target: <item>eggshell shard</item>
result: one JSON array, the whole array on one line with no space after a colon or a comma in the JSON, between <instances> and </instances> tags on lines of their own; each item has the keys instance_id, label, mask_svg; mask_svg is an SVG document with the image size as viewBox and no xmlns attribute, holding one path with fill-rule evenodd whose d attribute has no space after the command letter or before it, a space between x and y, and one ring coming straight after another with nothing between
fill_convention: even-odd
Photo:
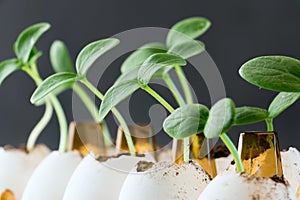
<instances>
[{"instance_id":1,"label":"eggshell shard","mask_svg":"<svg viewBox=\"0 0 300 200\"><path fill-rule=\"evenodd\" d=\"M80 200L84 199L93 200L103 199L116 200L119 198L119 194L124 181L130 171L136 164L138 162L142 160L146 160L146 157L135 157L122 155L122 156L115 158L111 158L104 162L100 162L91 155L87 155L82 161L76 169L69 182L63 199L66 200Z\"/></svg>"},{"instance_id":2,"label":"eggshell shard","mask_svg":"<svg viewBox=\"0 0 300 200\"><path fill-rule=\"evenodd\" d=\"M73 172L81 160L82 159L79 153L75 151L65 153L61 153L57 151L54 151L48 156L44 159L36 169L30 178L26 187L23 195L22 200L58 200L63 198L63 195L68 182Z\"/></svg>"},{"instance_id":3,"label":"eggshell shard","mask_svg":"<svg viewBox=\"0 0 300 200\"><path fill-rule=\"evenodd\" d=\"M217 171L218 174L223 172L229 168L233 159L232 155L231 154L226 157L222 157L215 159Z\"/></svg>"},{"instance_id":4,"label":"eggshell shard","mask_svg":"<svg viewBox=\"0 0 300 200\"><path fill-rule=\"evenodd\" d=\"M148 200L174 200L179 199L192 200L197 199L200 194L208 184L210 181L209 175L197 164L193 162L188 163L184 163L179 165L172 162L159 162L149 166L145 165L145 163L138 163L144 165L136 167L131 172L127 177L125 181L121 191L119 200L141 200L139 199ZM147 170L141 170L141 167L145 168Z\"/></svg>"},{"instance_id":5,"label":"eggshell shard","mask_svg":"<svg viewBox=\"0 0 300 200\"><path fill-rule=\"evenodd\" d=\"M279 199L284 200L296 200L296 197L287 183L277 182L269 178L265 178L250 176L245 174L241 174L232 172L225 172L227 173L220 174L215 178L211 182L201 194L198 200L252 200L254 199L271 200Z\"/></svg>"},{"instance_id":6,"label":"eggshell shard","mask_svg":"<svg viewBox=\"0 0 300 200\"><path fill-rule=\"evenodd\" d=\"M14 193L10 190L8 189L4 190L1 191L0 189L0 199L3 200L16 200L15 197Z\"/></svg>"},{"instance_id":7,"label":"eggshell shard","mask_svg":"<svg viewBox=\"0 0 300 200\"><path fill-rule=\"evenodd\" d=\"M288 181L291 186L292 189L296 194L299 189L298 188L300 185L300 154L298 150L296 148L290 147L288 151L281 152L282 164L283 168L283 172L284 176Z\"/></svg>"},{"instance_id":8,"label":"eggshell shard","mask_svg":"<svg viewBox=\"0 0 300 200\"><path fill-rule=\"evenodd\" d=\"M7 188L11 190L14 194L16 199L20 199L22 195L28 181L33 172L38 165L51 151L44 145L37 145L31 153L26 153L24 150L12 148L7 149L5 148L0 148L0 178L1 176L0 183L0 188Z\"/></svg>"}]
</instances>

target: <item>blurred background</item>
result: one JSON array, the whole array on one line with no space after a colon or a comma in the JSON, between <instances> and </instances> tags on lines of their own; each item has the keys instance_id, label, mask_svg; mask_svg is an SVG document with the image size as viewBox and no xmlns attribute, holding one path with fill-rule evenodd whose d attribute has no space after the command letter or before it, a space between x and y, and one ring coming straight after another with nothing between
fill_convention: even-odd
<instances>
[{"instance_id":1,"label":"blurred background","mask_svg":"<svg viewBox=\"0 0 300 200\"><path fill-rule=\"evenodd\" d=\"M54 0L50 1L34 0L0 0L0 61L14 56L12 46L18 34L26 27L37 22L45 21L52 23L52 29L41 38L36 47L44 52L39 61L39 67L43 78L53 73L49 60L49 49L52 42L56 39L62 40L68 45L72 58L75 59L80 49L93 40L108 37L126 30L141 27L160 27L169 28L178 21L191 16L204 16L212 21L212 28L200 39L206 44L207 50L217 65L222 75L226 88L227 96L233 98L237 106L248 105L266 108L277 93L257 88L249 84L239 77L238 70L243 63L255 56L275 54L285 55L300 58L300 0L292 0L284 1L276 0L254 1L240 1L236 0L222 1L193 1L189 0L161 1L156 0L148 1L118 1L114 0L106 1L93 0L81 1L77 0L67 1ZM31 105L29 101L31 94L35 88L34 82L24 73L19 71L7 79L0 88L0 145L11 144L17 146L25 142L28 135L35 124L43 114L44 108ZM276 130L279 134L282 149L292 146L300 147L300 132L298 127L300 110L300 103L298 102L274 120ZM138 92L134 97L133 113L138 113L136 118L140 122L148 122L147 107L156 102L149 97ZM193 70L186 67L186 73L196 91L200 102L210 106L210 101L206 87L200 77L193 76ZM54 149L58 147L58 128L55 116L39 140ZM119 74L119 67L126 56L124 56L114 62L99 86L101 91L106 91ZM236 143L240 132L247 130L267 130L263 122L255 125L234 128L230 131L230 135ZM69 121L73 120L72 114L71 91L59 95L63 105ZM117 133L115 124L110 124L112 134ZM163 88L159 88L166 96L170 96ZM161 140L169 140L166 136L162 136ZM113 116L109 115L108 120ZM172 104L176 103L170 100Z\"/></svg>"}]
</instances>

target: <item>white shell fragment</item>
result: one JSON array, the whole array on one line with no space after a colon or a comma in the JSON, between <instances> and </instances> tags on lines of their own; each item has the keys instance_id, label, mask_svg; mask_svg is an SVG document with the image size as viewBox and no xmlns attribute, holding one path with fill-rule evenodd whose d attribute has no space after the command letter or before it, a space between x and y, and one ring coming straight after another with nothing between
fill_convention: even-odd
<instances>
[{"instance_id":1,"label":"white shell fragment","mask_svg":"<svg viewBox=\"0 0 300 200\"><path fill-rule=\"evenodd\" d=\"M69 152L65 153L61 153L57 151L53 151L48 157L46 157L36 169L29 180L24 192L22 199L25 200L59 200L63 198L63 195L68 182L73 172L81 160L80 154L76 151Z\"/></svg>"},{"instance_id":2,"label":"white shell fragment","mask_svg":"<svg viewBox=\"0 0 300 200\"><path fill-rule=\"evenodd\" d=\"M218 174L223 172L230 167L232 161L234 160L232 155L231 154L226 157L222 157L215 159L217 171Z\"/></svg>"},{"instance_id":3,"label":"white shell fragment","mask_svg":"<svg viewBox=\"0 0 300 200\"><path fill-rule=\"evenodd\" d=\"M87 155L82 161L76 169L70 180L68 185L63 200L95 200L102 199L113 200L117 200L123 183L131 169L136 165L136 163L147 158L142 157L134 157L122 155L122 156L115 158L111 158L104 162L100 162L93 157L93 155Z\"/></svg>"},{"instance_id":4,"label":"white shell fragment","mask_svg":"<svg viewBox=\"0 0 300 200\"><path fill-rule=\"evenodd\" d=\"M292 189L298 196L298 199L300 199L300 155L299 151L295 148L290 147L288 151L282 152L281 153L282 162L283 170L284 177L286 178L291 186Z\"/></svg>"},{"instance_id":5,"label":"white shell fragment","mask_svg":"<svg viewBox=\"0 0 300 200\"><path fill-rule=\"evenodd\" d=\"M7 189L11 190L15 195L16 199L20 199L27 183L30 177L37 166L50 152L50 151L46 146L42 145L37 145L31 153L27 153L23 150L19 149L10 149L0 148L0 188Z\"/></svg>"},{"instance_id":6,"label":"white shell fragment","mask_svg":"<svg viewBox=\"0 0 300 200\"><path fill-rule=\"evenodd\" d=\"M177 200L181 199L188 200L192 200L197 199L200 194L208 184L210 181L208 174L197 164L192 162L179 165L172 162L160 162L155 164L147 163L151 166L146 167L147 170L137 170L137 167L128 175L125 181L121 191L119 200L165 200ZM139 163L140 165L144 163Z\"/></svg>"},{"instance_id":7,"label":"white shell fragment","mask_svg":"<svg viewBox=\"0 0 300 200\"><path fill-rule=\"evenodd\" d=\"M286 184L275 181L269 178L260 178L232 172L228 172L219 175L211 181L211 182L201 194L198 200L255 200L253 199L262 200L296 200L296 198L290 187Z\"/></svg>"}]
</instances>

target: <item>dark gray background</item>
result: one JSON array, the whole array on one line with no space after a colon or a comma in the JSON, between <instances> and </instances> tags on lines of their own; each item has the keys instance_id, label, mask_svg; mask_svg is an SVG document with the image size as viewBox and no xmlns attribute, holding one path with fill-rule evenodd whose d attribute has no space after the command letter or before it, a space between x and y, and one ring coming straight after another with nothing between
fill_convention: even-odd
<instances>
[{"instance_id":1,"label":"dark gray background","mask_svg":"<svg viewBox=\"0 0 300 200\"><path fill-rule=\"evenodd\" d=\"M46 21L52 23L52 29L38 42L38 48L43 50L44 55L39 62L41 73L44 77L54 72L49 66L48 51L52 41L56 39L64 40L70 48L70 53L74 59L81 48L90 41L110 36L129 29L149 26L169 28L174 23L184 18L192 16L204 16L210 19L213 25L209 32L202 37L207 46L208 51L218 66L226 86L227 95L235 100L236 105L257 105L266 108L276 93L262 90L247 83L239 77L238 70L242 63L253 57L271 54L282 54L300 58L300 0L290 0L240 1L236 0L220 1L213 0L209 1L164 1L160 0L144 1L137 0L131 1L118 1L114 0L104 1L89 0L85 1L73 0L66 1L58 0L47 1L35 0L0 0L0 60L13 57L12 45L21 30L31 24L42 21ZM29 103L29 99L34 88L33 82L22 72L17 72L12 77L8 78L0 88L0 120L1 134L0 145L9 144L18 145L25 142L30 131L43 112L43 108L36 108ZM281 146L285 148L292 145L300 148L299 113L300 104L298 102L275 120L275 128L279 134ZM54 117L40 140L53 148L57 148L58 134L56 121ZM255 125L235 128L230 131L231 137L236 141L240 131L245 130L265 130L264 123ZM103 80L100 88L105 91L118 75L118 67L114 67L107 74L107 80ZM72 120L71 105L71 92L60 95L69 120ZM204 90L201 94L202 102L209 102L206 89L203 85L196 88ZM191 75L192 70L187 69L188 75L191 79L192 84L199 84L199 80ZM118 65L121 60L113 64Z\"/></svg>"}]
</instances>

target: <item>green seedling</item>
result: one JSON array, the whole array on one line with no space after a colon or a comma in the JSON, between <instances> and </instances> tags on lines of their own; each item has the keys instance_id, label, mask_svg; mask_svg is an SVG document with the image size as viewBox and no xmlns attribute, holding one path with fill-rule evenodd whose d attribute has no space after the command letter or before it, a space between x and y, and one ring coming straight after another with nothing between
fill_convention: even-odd
<instances>
[{"instance_id":1,"label":"green seedling","mask_svg":"<svg viewBox=\"0 0 300 200\"><path fill-rule=\"evenodd\" d=\"M179 106L193 103L193 99L189 84L181 67L186 65L186 59L204 51L204 45L201 41L193 40L201 35L210 27L210 23L207 19L199 17L193 17L179 22L173 26L167 36L166 44L154 43L146 44L129 56L124 62L121 67L121 71L122 73L113 86L108 90L100 107L99 118L103 120L110 110L123 100L140 88L144 90L157 100L171 113L174 111L174 108L162 97L149 86L151 79L163 79L172 93ZM182 96L169 75L170 69L175 69L184 92L185 100ZM184 138L185 149L184 158L185 162L189 162L189 138Z\"/></svg>"},{"instance_id":2,"label":"green seedling","mask_svg":"<svg viewBox=\"0 0 300 200\"><path fill-rule=\"evenodd\" d=\"M63 87L67 87L71 86L77 94L82 95L81 92L78 93L79 84L78 86L77 82L80 82L88 88L92 92L101 100L103 100L104 95L92 84L87 80L86 75L88 71L92 66L95 61L102 55L119 44L119 40L112 38L95 41L89 44L81 50L76 59L76 71L72 68L68 71L61 70L57 67L57 73L50 76L44 80L34 92L31 98L31 102L35 103L45 99L48 95L52 93L59 88ZM116 108L112 108L112 112L118 120L122 128L123 128L128 145L131 155L135 155L135 151L132 139L126 122ZM86 102L86 104L94 104L91 102ZM93 111L94 111L94 108L89 108ZM67 56L61 56L64 58ZM63 65L57 65L58 67Z\"/></svg>"},{"instance_id":3,"label":"green seedling","mask_svg":"<svg viewBox=\"0 0 300 200\"><path fill-rule=\"evenodd\" d=\"M40 77L37 65L37 59L41 56L41 52L40 52L34 47L38 40L51 26L47 23L38 23L27 28L19 35L14 45L14 51L16 55L16 58L9 59L4 61L0 63L0 84L10 75L16 71L21 70L27 73L33 80L38 87L42 82L42 78ZM58 120L60 128L60 138L59 151L63 152L66 150L67 140L67 123L65 115L62 107L56 96L65 88L59 88L52 94L47 96L43 101L35 102L37 106L40 105L45 104L45 111L43 116L41 119L32 130L27 142L27 149L30 153L34 147L36 141L39 135L49 122L52 116L53 110L54 109L56 113Z\"/></svg>"},{"instance_id":4,"label":"green seedling","mask_svg":"<svg viewBox=\"0 0 300 200\"><path fill-rule=\"evenodd\" d=\"M250 83L262 88L279 92L273 100L270 105L268 109L269 114L266 120L268 131L273 131L273 119L276 117L298 100L300 97L300 60L285 56L263 56L252 59L244 64L242 66L239 71L241 77Z\"/></svg>"},{"instance_id":5,"label":"green seedling","mask_svg":"<svg viewBox=\"0 0 300 200\"><path fill-rule=\"evenodd\" d=\"M56 73L67 72L71 73L75 73L75 68L71 58L68 50L66 46L62 41L57 40L52 43L52 44L50 48L50 59L52 67ZM85 91L80 85L76 83L72 84L63 84L61 87L67 88L69 85L69 89L73 89L73 90L78 96L84 104L88 110L94 121L97 121L98 112L98 108L96 107L94 102L93 102L89 96ZM108 146L112 144L112 141L111 136L109 130L105 121L102 121L103 126L103 130L105 142L105 145Z\"/></svg>"}]
</instances>

